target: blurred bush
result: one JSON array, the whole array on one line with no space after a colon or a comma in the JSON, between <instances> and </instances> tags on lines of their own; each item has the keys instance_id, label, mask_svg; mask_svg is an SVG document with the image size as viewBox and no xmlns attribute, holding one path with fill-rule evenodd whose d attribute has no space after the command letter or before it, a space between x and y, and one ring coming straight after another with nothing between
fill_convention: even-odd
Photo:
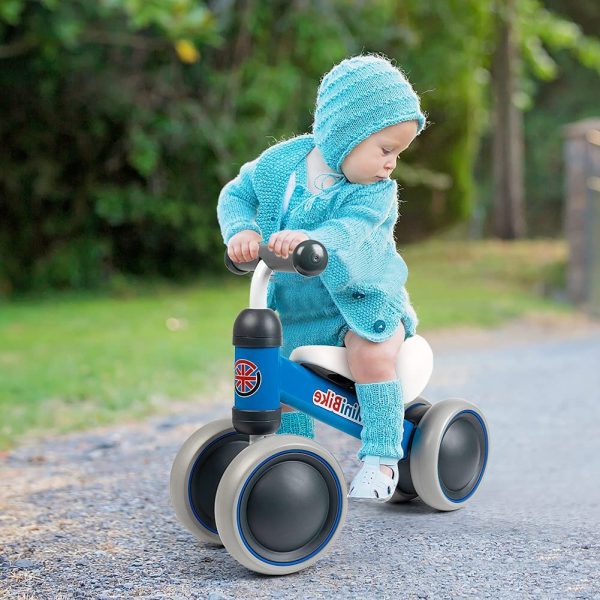
<instances>
[{"instance_id":1,"label":"blurred bush","mask_svg":"<svg viewBox=\"0 0 600 600\"><path fill-rule=\"evenodd\" d=\"M127 275L178 277L222 268L223 246L215 215L217 193L242 165L277 140L310 131L316 91L321 76L344 57L363 52L383 52L404 69L420 94L432 126L405 154L395 174L404 190L397 238L401 243L421 238L466 218L471 213L474 197L473 167L487 120L488 65L493 46L494 0L454 0L442 3L431 0L305 0L294 2L163 0L2 0L0 7L0 197L0 294L47 287L97 287Z\"/></svg>"},{"instance_id":2,"label":"blurred bush","mask_svg":"<svg viewBox=\"0 0 600 600\"><path fill-rule=\"evenodd\" d=\"M467 214L473 191L470 169L475 150L482 107L482 46L490 24L481 2L471 1L437 11L433 2L326 2L229 2L110 0L92 3L73 0L5 0L0 6L0 135L3 151L0 157L0 193L2 198L0 286L3 292L42 287L85 287L101 285L117 273L178 276L221 267L222 242L214 215L220 187L236 174L239 166L279 139L310 130L316 90L321 76L343 57L365 51L380 51L397 60L421 93L434 128L416 144L397 174L411 192L400 237L417 236ZM455 48L449 60L444 48Z\"/></svg>"}]
</instances>

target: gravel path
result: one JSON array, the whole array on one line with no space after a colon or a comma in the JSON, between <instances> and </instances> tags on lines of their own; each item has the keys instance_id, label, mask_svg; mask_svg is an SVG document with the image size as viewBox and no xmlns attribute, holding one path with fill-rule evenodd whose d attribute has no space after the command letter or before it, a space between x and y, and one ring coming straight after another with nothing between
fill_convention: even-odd
<instances>
[{"instance_id":1,"label":"gravel path","mask_svg":"<svg viewBox=\"0 0 600 600\"><path fill-rule=\"evenodd\" d=\"M462 396L479 404L489 421L493 445L487 477L472 503L453 513L436 513L419 501L397 506L351 501L345 526L334 548L313 567L286 577L274 578L256 575L237 564L223 548L199 545L176 521L168 500L168 473L179 446L198 426L228 414L230 401L132 424L55 438L21 447L1 459L0 470L0 598L44 599L79 598L211 599L250 598L507 598L600 598L600 390L600 325L579 319L558 326L552 322L518 322L493 331L456 330L428 336L436 355L435 375L423 396L434 402L450 396ZM336 454L349 481L356 472L358 442L318 423L317 439Z\"/></svg>"}]
</instances>

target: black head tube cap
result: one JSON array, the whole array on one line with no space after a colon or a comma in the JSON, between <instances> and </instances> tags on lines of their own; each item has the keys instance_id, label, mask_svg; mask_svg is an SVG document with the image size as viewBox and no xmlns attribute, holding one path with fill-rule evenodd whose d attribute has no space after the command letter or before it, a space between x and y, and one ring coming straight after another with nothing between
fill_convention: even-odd
<instances>
[{"instance_id":1,"label":"black head tube cap","mask_svg":"<svg viewBox=\"0 0 600 600\"><path fill-rule=\"evenodd\" d=\"M241 311L235 321L233 328L233 345L240 347L278 347L282 345L282 329L281 322L277 314L271 309L257 309L249 308Z\"/></svg>"}]
</instances>

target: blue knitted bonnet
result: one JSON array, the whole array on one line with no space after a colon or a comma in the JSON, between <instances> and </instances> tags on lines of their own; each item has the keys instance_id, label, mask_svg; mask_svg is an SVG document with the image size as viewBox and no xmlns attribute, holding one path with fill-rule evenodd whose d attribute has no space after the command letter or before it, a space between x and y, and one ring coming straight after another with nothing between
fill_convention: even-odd
<instances>
[{"instance_id":1,"label":"blue knitted bonnet","mask_svg":"<svg viewBox=\"0 0 600 600\"><path fill-rule=\"evenodd\" d=\"M313 126L314 141L329 166L337 172L341 172L341 165L353 148L372 134L386 127L405 121L414 120L418 121L418 134L425 127L425 117L420 109L419 98L402 72L384 57L377 55L360 55L343 60L322 77L318 91Z\"/></svg>"}]
</instances>

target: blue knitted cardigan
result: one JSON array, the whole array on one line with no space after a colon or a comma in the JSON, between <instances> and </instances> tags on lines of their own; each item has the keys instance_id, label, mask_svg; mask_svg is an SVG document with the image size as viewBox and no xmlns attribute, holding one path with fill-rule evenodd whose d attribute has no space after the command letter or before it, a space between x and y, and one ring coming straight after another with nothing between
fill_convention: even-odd
<instances>
[{"instance_id":1,"label":"blue knitted cardigan","mask_svg":"<svg viewBox=\"0 0 600 600\"><path fill-rule=\"evenodd\" d=\"M371 184L353 184L344 178L336 184L324 190L317 198L323 202L325 212L317 212L318 218L301 229L309 238L322 242L329 254L329 265L319 276L351 329L360 336L374 342L381 342L392 336L402 321L408 337L415 334L417 319L405 287L408 271L406 264L395 248L394 227L398 217L397 183L390 178ZM282 204L290 174L315 146L313 134L305 134L275 144L268 148L256 159L243 165L237 177L224 186L218 198L217 215L225 245L237 233L243 230L253 230L261 234L264 242L268 242L271 235L281 229ZM273 280L268 288L268 306L276 311L273 299Z\"/></svg>"}]
</instances>

